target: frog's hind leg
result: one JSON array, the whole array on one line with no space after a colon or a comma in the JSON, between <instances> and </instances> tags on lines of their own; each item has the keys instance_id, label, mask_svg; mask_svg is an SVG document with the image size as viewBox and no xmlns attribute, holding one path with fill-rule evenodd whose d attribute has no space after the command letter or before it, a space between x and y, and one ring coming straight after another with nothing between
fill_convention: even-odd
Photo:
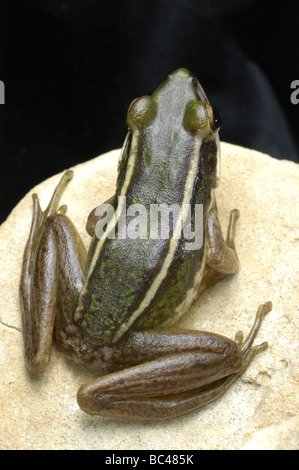
<instances>
[{"instance_id":1,"label":"frog's hind leg","mask_svg":"<svg viewBox=\"0 0 299 470\"><path fill-rule=\"evenodd\" d=\"M44 370L49 361L55 319L57 309L61 310L58 301L58 293L63 287L65 292L64 303L69 310L73 308L81 289L84 277L83 273L86 257L85 249L75 228L70 221L64 214L66 206L58 207L59 199L64 188L72 176L72 171L67 171L56 188L50 201L44 212L41 210L37 195L33 194L33 216L29 238L24 253L20 286L20 297L22 310L23 328L26 362L29 370L36 372Z\"/></svg>"},{"instance_id":2,"label":"frog's hind leg","mask_svg":"<svg viewBox=\"0 0 299 470\"><path fill-rule=\"evenodd\" d=\"M269 302L259 307L252 329L243 342L243 335L239 331L236 336L236 342L222 336L205 332L193 331L169 332L168 337L166 332L138 333L129 346L131 350L129 355L135 359L140 353L140 348L148 348L147 354L161 354L159 358L99 378L80 387L77 395L79 406L88 413L104 416L121 417L138 419L161 420L172 418L191 412L212 401L222 395L245 369L256 354L266 348L267 343L251 347L264 317L271 309L271 303ZM126 345L122 350L122 358L125 359Z\"/></svg>"}]
</instances>

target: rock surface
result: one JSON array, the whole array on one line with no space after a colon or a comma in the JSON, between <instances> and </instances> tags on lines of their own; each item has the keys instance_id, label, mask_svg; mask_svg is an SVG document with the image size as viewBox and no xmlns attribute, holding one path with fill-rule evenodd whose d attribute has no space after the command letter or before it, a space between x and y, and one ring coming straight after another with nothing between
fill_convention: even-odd
<instances>
[{"instance_id":1,"label":"rock surface","mask_svg":"<svg viewBox=\"0 0 299 470\"><path fill-rule=\"evenodd\" d=\"M202 294L181 322L182 326L214 331L232 337L241 329L246 334L251 326L258 305L268 300L273 301L273 310L265 318L256 342L268 341L269 348L257 356L246 371L220 399L188 415L164 422L148 422L119 420L86 415L79 408L76 401L76 391L83 382L92 378L91 374L65 358L54 345L49 369L38 376L26 372L23 355L22 328L18 292L22 255L31 222L31 194L37 191L44 208L60 176L56 175L38 186L20 202L0 229L0 374L1 378L0 411L0 449L176 449L180 450L201 449L295 449L299 448L298 389L298 240L299 176L298 165L288 161L279 161L261 153L222 143L221 183L216 192L221 223L225 234L230 210L236 206L240 211L236 242L240 263L240 271L234 277L224 280ZM85 231L85 220L91 208L108 199L114 192L118 154L116 150L75 167L75 176L63 194L62 201L68 204L68 213L88 245L89 239Z\"/></svg>"}]
</instances>

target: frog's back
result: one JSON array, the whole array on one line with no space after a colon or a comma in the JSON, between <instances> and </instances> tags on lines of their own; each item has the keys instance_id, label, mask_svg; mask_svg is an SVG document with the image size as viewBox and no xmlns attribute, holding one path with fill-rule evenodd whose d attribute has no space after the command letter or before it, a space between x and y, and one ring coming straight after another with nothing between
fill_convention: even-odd
<instances>
[{"instance_id":1,"label":"frog's back","mask_svg":"<svg viewBox=\"0 0 299 470\"><path fill-rule=\"evenodd\" d=\"M200 144L191 133L185 130L183 123L185 108L180 105L198 98L192 84L192 77L184 71L171 79L177 83L160 88L150 97L146 97L146 104L154 107L145 125L133 130L130 150L127 156L126 167L116 196L125 196L126 210L134 204L141 204L147 215L147 228L143 233L144 239L133 239L128 236L124 239L119 239L117 217L113 228L116 238L98 242L96 260L88 277L88 292L83 293L85 309L83 323L84 338L87 343L95 345L106 345L117 342L131 329L153 328L173 321L186 310L192 299L196 286L200 281L205 258L204 245L198 250L187 250L183 239L179 220L171 219L169 238L151 238L150 212L153 205L181 210L184 204L204 204L204 211L208 210L204 191L197 188L201 181L199 164ZM126 221L134 223L133 217L128 217Z\"/></svg>"}]
</instances>

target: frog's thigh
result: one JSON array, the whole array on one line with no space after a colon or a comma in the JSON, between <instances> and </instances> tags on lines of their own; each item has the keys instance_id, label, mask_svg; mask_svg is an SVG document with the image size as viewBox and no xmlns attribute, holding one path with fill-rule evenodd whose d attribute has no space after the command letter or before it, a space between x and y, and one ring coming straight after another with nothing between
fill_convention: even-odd
<instances>
[{"instance_id":1,"label":"frog's thigh","mask_svg":"<svg viewBox=\"0 0 299 470\"><path fill-rule=\"evenodd\" d=\"M228 386L228 381L222 379L238 372L242 367L242 356L239 346L233 341L222 336L210 333L193 331L177 334L161 335L157 333L154 341L152 332L148 335L149 348L147 348L147 333L143 334L143 344L149 356L154 353L153 344L157 345L156 356L163 353L161 357L105 376L83 385L79 390L77 395L79 406L88 413L108 416L147 419L166 419L186 413L203 405L214 399L226 390ZM124 348L124 357L131 353Z\"/></svg>"},{"instance_id":2,"label":"frog's thigh","mask_svg":"<svg viewBox=\"0 0 299 470\"><path fill-rule=\"evenodd\" d=\"M64 214L56 214L47 218L44 224L44 229L31 266L32 274L31 281L23 284L22 289L27 290L26 295L31 298L24 311L24 330L26 362L29 370L36 372L44 370L49 361L51 348L56 309L60 307L59 298L63 296L63 312L71 316L76 305L78 296L82 288L84 277L83 273L86 257L85 249L77 231L69 219Z\"/></svg>"}]
</instances>

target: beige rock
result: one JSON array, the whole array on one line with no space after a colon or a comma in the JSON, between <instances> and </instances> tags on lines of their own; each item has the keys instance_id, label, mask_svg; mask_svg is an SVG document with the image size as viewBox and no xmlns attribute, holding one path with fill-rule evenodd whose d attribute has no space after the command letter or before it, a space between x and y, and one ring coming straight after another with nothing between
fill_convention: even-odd
<instances>
[{"instance_id":1,"label":"beige rock","mask_svg":"<svg viewBox=\"0 0 299 470\"><path fill-rule=\"evenodd\" d=\"M241 209L236 241L240 262L240 269L237 275L219 283L201 296L181 322L183 326L213 331L232 337L240 328L246 334L251 326L258 305L268 300L273 301L273 311L268 314L258 335L257 343L267 340L270 348L257 356L246 371L223 397L199 410L188 415L164 422L148 422L121 420L86 415L77 407L76 392L81 383L92 377L84 368L69 361L54 346L49 369L37 377L26 371L23 355L22 329L18 290L23 249L27 238L31 219L31 192L20 202L0 229L0 370L1 382L0 405L0 449L180 449L294 449L299 447L298 420L298 225L298 188L299 178L298 165L288 161L279 161L261 153L222 143L222 168L221 183L216 193L222 227L226 228L230 210L235 207ZM117 150L75 167L75 176L63 194L63 202L68 203L68 213L88 244L89 238L85 231L85 221L90 209L107 199L114 191L118 154ZM60 176L56 175L35 188L44 208Z\"/></svg>"}]
</instances>

